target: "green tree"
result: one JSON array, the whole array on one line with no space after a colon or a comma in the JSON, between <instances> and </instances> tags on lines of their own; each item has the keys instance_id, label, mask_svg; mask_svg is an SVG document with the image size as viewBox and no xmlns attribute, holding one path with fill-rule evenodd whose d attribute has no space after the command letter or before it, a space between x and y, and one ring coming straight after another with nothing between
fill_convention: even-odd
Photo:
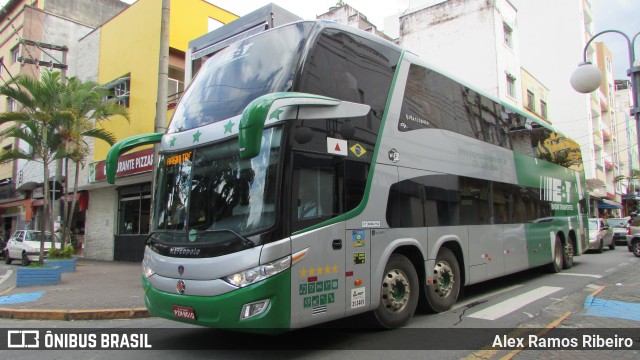
<instances>
[{"instance_id":1,"label":"green tree","mask_svg":"<svg viewBox=\"0 0 640 360\"><path fill-rule=\"evenodd\" d=\"M614 182L617 183L624 181L627 181L627 194L635 192L634 184L634 180L640 180L640 170L638 169L632 169L630 175L619 175L615 177Z\"/></svg>"},{"instance_id":2,"label":"green tree","mask_svg":"<svg viewBox=\"0 0 640 360\"><path fill-rule=\"evenodd\" d=\"M60 151L65 155L65 173L69 174L68 165L71 160L75 165L75 174L73 186L73 199L69 207L65 201L64 214L64 224L62 240L64 246L69 238L71 227L73 223L73 211L75 207L78 189L78 182L80 167L84 167L90 151L86 138L92 138L104 141L112 145L116 142L116 137L110 132L102 128L95 127L96 125L117 115L129 120L128 114L125 108L117 103L117 98L110 97L111 92L92 80L84 82L75 77L67 79L65 88L60 97L61 107L67 111L68 116L61 118L62 122L58 124L59 133L62 138L64 146ZM65 179L65 191L69 192L68 175Z\"/></svg>"},{"instance_id":3,"label":"green tree","mask_svg":"<svg viewBox=\"0 0 640 360\"><path fill-rule=\"evenodd\" d=\"M86 160L87 148L83 138L91 136L112 143L116 139L105 131L95 128L95 123L114 115L121 115L128 119L126 111L115 104L114 99L108 100L105 91L93 83L84 83L76 78L65 78L58 72L43 71L40 79L19 75L0 87L0 94L14 100L19 105L19 111L0 113L0 124L14 122L18 124L4 136L18 139L29 145L28 152L20 148L8 151L0 155L0 161L21 159L40 162L43 166L44 184L44 212L41 225L42 235L47 231L47 219L53 225L50 212L49 181L49 165L57 159L70 158L78 164ZM40 263L44 258L44 236L41 236ZM90 87L96 90L89 91Z\"/></svg>"}]
</instances>

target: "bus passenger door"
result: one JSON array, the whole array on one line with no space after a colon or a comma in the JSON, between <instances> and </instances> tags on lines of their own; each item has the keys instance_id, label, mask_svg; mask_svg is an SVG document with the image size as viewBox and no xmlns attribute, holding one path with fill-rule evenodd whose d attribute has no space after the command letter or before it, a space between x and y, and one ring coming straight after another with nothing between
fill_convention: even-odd
<instances>
[{"instance_id":1,"label":"bus passenger door","mask_svg":"<svg viewBox=\"0 0 640 360\"><path fill-rule=\"evenodd\" d=\"M345 313L345 248L350 245L351 239L345 239L344 204L343 194L344 188L344 163L343 158L326 154L295 152L293 156L293 175L291 183L291 211L293 264L292 268L291 291L292 307L291 327L295 328L323 322L343 317Z\"/></svg>"}]
</instances>

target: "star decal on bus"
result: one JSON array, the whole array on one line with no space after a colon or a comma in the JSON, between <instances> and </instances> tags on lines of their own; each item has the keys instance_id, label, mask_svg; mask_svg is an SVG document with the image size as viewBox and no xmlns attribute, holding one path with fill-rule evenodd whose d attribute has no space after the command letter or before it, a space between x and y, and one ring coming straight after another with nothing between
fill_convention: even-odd
<instances>
[{"instance_id":1,"label":"star decal on bus","mask_svg":"<svg viewBox=\"0 0 640 360\"><path fill-rule=\"evenodd\" d=\"M202 134L199 130L197 132L193 134L193 143L198 142L199 142L199 139Z\"/></svg>"},{"instance_id":2,"label":"star decal on bus","mask_svg":"<svg viewBox=\"0 0 640 360\"><path fill-rule=\"evenodd\" d=\"M274 111L273 111L269 117L269 120L273 119L278 120L280 115L283 111L282 109L278 109Z\"/></svg>"},{"instance_id":3,"label":"star decal on bus","mask_svg":"<svg viewBox=\"0 0 640 360\"><path fill-rule=\"evenodd\" d=\"M172 136L170 140L169 141L169 145L170 147L174 147L176 139L177 139L176 136Z\"/></svg>"},{"instance_id":4,"label":"star decal on bus","mask_svg":"<svg viewBox=\"0 0 640 360\"><path fill-rule=\"evenodd\" d=\"M228 133L232 133L233 126L235 125L230 119L229 122L225 125L224 126L224 134Z\"/></svg>"}]
</instances>

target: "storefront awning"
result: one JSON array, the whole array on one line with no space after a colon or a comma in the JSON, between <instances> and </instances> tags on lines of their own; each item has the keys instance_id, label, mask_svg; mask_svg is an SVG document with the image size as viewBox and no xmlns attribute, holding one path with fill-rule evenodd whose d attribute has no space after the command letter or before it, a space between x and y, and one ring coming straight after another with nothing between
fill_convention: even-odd
<instances>
[{"instance_id":1,"label":"storefront awning","mask_svg":"<svg viewBox=\"0 0 640 360\"><path fill-rule=\"evenodd\" d=\"M598 202L598 208L601 209L619 209L623 207L619 204L615 202L608 200L604 199L600 199Z\"/></svg>"}]
</instances>

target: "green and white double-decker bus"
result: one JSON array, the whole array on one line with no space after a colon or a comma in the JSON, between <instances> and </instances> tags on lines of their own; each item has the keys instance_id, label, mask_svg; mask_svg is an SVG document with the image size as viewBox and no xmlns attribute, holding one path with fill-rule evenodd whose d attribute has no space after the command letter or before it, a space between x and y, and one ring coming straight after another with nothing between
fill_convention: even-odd
<instances>
[{"instance_id":1,"label":"green and white double-decker bus","mask_svg":"<svg viewBox=\"0 0 640 360\"><path fill-rule=\"evenodd\" d=\"M207 60L182 98L165 133L136 136L117 143L107 157L108 178L113 181L117 155L137 145L160 142L160 154L155 177L152 226L143 261L145 302L151 315L206 326L251 331L278 331L299 328L368 311L383 328L401 327L410 320L419 303L438 313L452 308L462 287L538 266L547 266L555 273L572 266L573 258L587 250L586 191L579 146L552 128L433 69L415 55L368 33L332 22L308 21L277 27L229 45Z\"/></svg>"}]
</instances>

